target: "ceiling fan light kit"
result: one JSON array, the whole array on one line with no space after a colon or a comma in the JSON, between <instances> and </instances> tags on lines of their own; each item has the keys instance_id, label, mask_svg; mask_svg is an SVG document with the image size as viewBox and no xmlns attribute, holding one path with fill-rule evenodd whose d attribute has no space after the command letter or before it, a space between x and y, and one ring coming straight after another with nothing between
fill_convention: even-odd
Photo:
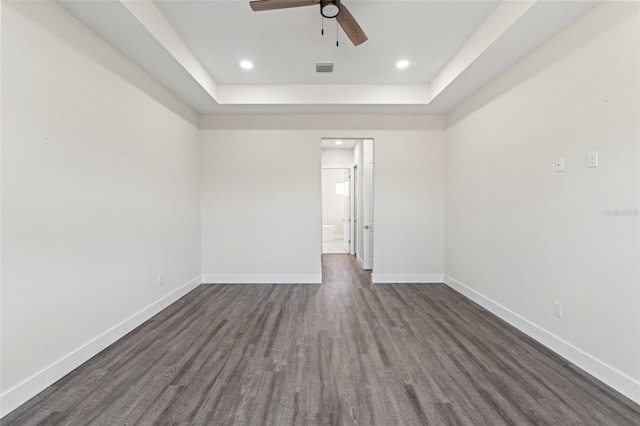
<instances>
[{"instance_id":1,"label":"ceiling fan light kit","mask_svg":"<svg viewBox=\"0 0 640 426\"><path fill-rule=\"evenodd\" d=\"M323 17L328 18L333 18L337 17L340 12L339 0L321 0L321 13Z\"/></svg>"},{"instance_id":2,"label":"ceiling fan light kit","mask_svg":"<svg viewBox=\"0 0 640 426\"><path fill-rule=\"evenodd\" d=\"M253 11L260 11L273 10L297 7L310 6L320 4L320 14L325 18L334 18L353 44L354 46L358 46L368 40L368 38L360 26L345 5L341 3L341 0L254 0L249 2Z\"/></svg>"}]
</instances>

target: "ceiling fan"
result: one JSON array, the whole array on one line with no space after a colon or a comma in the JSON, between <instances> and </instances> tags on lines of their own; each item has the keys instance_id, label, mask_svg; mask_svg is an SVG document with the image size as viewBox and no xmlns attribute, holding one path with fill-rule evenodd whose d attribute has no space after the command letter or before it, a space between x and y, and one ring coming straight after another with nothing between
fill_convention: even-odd
<instances>
[{"instance_id":1,"label":"ceiling fan","mask_svg":"<svg viewBox=\"0 0 640 426\"><path fill-rule=\"evenodd\" d=\"M315 5L320 4L320 11L323 17L328 18L335 18L355 47L368 40L367 36L344 4L339 0L254 0L249 3L253 11L260 11L280 9Z\"/></svg>"}]
</instances>

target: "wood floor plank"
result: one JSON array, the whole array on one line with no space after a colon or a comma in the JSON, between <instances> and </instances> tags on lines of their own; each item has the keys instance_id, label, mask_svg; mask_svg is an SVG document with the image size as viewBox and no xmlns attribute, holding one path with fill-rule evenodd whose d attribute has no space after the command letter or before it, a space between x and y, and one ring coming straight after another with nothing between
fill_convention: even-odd
<instances>
[{"instance_id":1,"label":"wood floor plank","mask_svg":"<svg viewBox=\"0 0 640 426\"><path fill-rule=\"evenodd\" d=\"M360 269L351 255L323 255L323 282L322 286L295 285L202 285L1 420L2 425L124 425L129 424L238 425L640 425L640 407L443 284L371 284L370 273Z\"/></svg>"}]
</instances>

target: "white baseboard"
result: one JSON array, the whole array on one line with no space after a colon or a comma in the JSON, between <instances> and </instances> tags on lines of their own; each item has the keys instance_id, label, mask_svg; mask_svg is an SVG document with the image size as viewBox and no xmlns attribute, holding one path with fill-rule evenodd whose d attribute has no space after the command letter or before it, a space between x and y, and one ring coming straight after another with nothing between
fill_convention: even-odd
<instances>
[{"instance_id":1,"label":"white baseboard","mask_svg":"<svg viewBox=\"0 0 640 426\"><path fill-rule=\"evenodd\" d=\"M455 290L478 304L566 359L597 379L616 390L640 405L640 383L588 354L576 347L517 314L450 277L445 275L444 283Z\"/></svg>"},{"instance_id":2,"label":"white baseboard","mask_svg":"<svg viewBox=\"0 0 640 426\"><path fill-rule=\"evenodd\" d=\"M118 324L52 364L21 383L0 395L0 418L8 414L69 373L112 344L201 284L201 276L198 276L187 283Z\"/></svg>"},{"instance_id":3,"label":"white baseboard","mask_svg":"<svg viewBox=\"0 0 640 426\"><path fill-rule=\"evenodd\" d=\"M356 259L356 260L359 266L364 269L364 263L362 259L357 255L356 256L355 255Z\"/></svg>"},{"instance_id":4,"label":"white baseboard","mask_svg":"<svg viewBox=\"0 0 640 426\"><path fill-rule=\"evenodd\" d=\"M443 283L443 274L377 274L373 273L372 276L372 282L375 283Z\"/></svg>"},{"instance_id":5,"label":"white baseboard","mask_svg":"<svg viewBox=\"0 0 640 426\"><path fill-rule=\"evenodd\" d=\"M203 284L322 284L322 274L204 274L202 280Z\"/></svg>"}]
</instances>

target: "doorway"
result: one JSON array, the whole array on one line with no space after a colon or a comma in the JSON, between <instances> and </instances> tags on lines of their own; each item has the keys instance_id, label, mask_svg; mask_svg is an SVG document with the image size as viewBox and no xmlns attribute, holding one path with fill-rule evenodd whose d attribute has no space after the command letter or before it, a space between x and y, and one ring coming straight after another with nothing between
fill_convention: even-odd
<instances>
[{"instance_id":1,"label":"doorway","mask_svg":"<svg viewBox=\"0 0 640 426\"><path fill-rule=\"evenodd\" d=\"M355 256L357 263L364 269L369 270L373 269L373 200L373 139L328 139L322 139L323 213L323 253L347 253ZM333 213L324 211L333 202ZM333 177L324 179L326 174ZM338 206L342 208L338 213Z\"/></svg>"}]
</instances>

